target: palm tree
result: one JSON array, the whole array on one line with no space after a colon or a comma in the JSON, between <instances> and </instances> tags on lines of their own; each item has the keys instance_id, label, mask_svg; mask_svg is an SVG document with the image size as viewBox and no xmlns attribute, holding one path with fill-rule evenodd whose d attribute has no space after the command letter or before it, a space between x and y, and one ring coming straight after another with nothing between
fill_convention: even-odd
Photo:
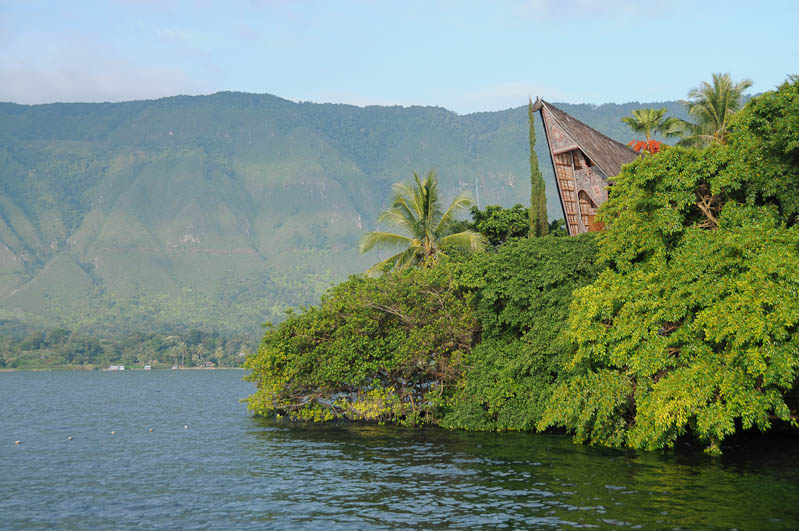
<instances>
[{"instance_id":1,"label":"palm tree","mask_svg":"<svg viewBox=\"0 0 799 531\"><path fill-rule=\"evenodd\" d=\"M673 117L666 117L667 108L654 109L652 108L640 108L632 111L631 116L626 116L621 119L635 133L643 134L648 145L654 134L659 134L667 138L681 135L680 120Z\"/></svg>"},{"instance_id":2,"label":"palm tree","mask_svg":"<svg viewBox=\"0 0 799 531\"><path fill-rule=\"evenodd\" d=\"M401 229L407 235L378 231L369 232L362 237L360 244L361 253L367 252L375 247L404 247L402 251L374 265L368 272L381 271L390 266L393 270L401 270L420 265L431 267L436 264L440 256L446 256L442 250L449 246L477 251L483 250L486 244L484 236L471 230L457 232L455 215L472 205L472 199L465 193L459 194L445 211L442 211L439 201L437 179L435 171L431 170L423 181L414 171L414 183L396 183L393 187L392 205L378 216L378 221Z\"/></svg>"},{"instance_id":3,"label":"palm tree","mask_svg":"<svg viewBox=\"0 0 799 531\"><path fill-rule=\"evenodd\" d=\"M712 85L705 82L688 93L689 101L682 100L681 103L687 107L689 115L695 119L695 123L686 123L686 133L678 144L698 147L703 147L711 143L725 143L730 117L741 108L742 92L752 86L752 81L748 79L733 84L729 73L720 74L714 73Z\"/></svg>"}]
</instances>

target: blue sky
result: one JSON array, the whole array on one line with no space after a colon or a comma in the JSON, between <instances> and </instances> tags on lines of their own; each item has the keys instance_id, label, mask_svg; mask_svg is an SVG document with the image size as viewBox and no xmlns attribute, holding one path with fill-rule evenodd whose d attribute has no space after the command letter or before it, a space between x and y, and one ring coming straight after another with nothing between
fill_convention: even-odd
<instances>
[{"instance_id":1,"label":"blue sky","mask_svg":"<svg viewBox=\"0 0 799 531\"><path fill-rule=\"evenodd\" d=\"M469 1L218 1L118 0L96 1L0 0L0 100L31 104L61 101L120 101L231 90L273 94L296 101L443 106L461 113L498 110L523 105L529 96L570 103L642 102L680 99L714 72L730 72L734 80L752 79L754 92L769 91L799 69L799 0L739 1L694 1L672 0L625 2L591 0Z\"/></svg>"}]
</instances>

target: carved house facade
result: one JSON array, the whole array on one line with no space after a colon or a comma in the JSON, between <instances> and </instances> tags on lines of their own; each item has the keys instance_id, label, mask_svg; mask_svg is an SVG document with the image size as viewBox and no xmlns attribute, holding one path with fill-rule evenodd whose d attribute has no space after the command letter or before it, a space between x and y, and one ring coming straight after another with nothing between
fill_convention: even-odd
<instances>
[{"instance_id":1,"label":"carved house facade","mask_svg":"<svg viewBox=\"0 0 799 531\"><path fill-rule=\"evenodd\" d=\"M597 208L608 199L608 187L611 183L611 179L619 173L622 165L633 161L639 156L636 152L624 145L609 138L541 99L537 99L532 110L539 112L542 120L564 217L569 235L574 235L601 230L602 226L595 219Z\"/></svg>"}]
</instances>

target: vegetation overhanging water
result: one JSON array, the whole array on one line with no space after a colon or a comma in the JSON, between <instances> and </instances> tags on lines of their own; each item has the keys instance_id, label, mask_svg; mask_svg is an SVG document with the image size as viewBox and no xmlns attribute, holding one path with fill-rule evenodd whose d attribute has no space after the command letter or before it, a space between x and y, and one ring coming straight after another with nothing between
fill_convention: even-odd
<instances>
[{"instance_id":1,"label":"vegetation overhanging water","mask_svg":"<svg viewBox=\"0 0 799 531\"><path fill-rule=\"evenodd\" d=\"M665 147L623 166L596 220L605 230L577 237L500 238L493 253L455 253L456 247L482 248L479 232L460 229L449 212L465 205L459 196L448 209L441 205L432 171L424 182L396 185L390 206L378 219L406 230L406 235L377 231L364 236L364 251L379 243L404 245L406 249L378 265L385 273L378 278L354 277L330 290L319 305L296 314L266 333L258 352L246 361L259 390L249 398L250 409L261 416L286 415L296 419L322 421L343 418L410 425L429 424L479 431L567 429L579 442L651 450L672 447L688 436L701 441L709 453L720 453L722 440L742 430L797 426L799 394L799 151L795 139L799 131L799 77L792 77L776 90L754 98L730 120L745 83L733 85L728 76L714 74L714 85L691 93L698 120L686 138L702 148ZM488 220L486 233L509 236L508 213L499 210L474 216ZM706 107L721 102L723 119L714 122ZM531 151L531 178L541 180Z\"/></svg>"}]
</instances>

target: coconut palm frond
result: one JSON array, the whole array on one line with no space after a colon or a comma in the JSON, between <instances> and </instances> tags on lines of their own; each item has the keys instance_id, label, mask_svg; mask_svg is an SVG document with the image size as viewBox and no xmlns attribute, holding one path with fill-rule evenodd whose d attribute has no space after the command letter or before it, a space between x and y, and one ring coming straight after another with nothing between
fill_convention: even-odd
<instances>
[{"instance_id":1,"label":"coconut palm frond","mask_svg":"<svg viewBox=\"0 0 799 531\"><path fill-rule=\"evenodd\" d=\"M376 247L407 247L406 249L378 263L369 270L370 274L390 269L397 271L420 265L431 266L437 262L439 256L445 256L440 249L446 244L477 251L485 249L485 238L477 232L469 231L442 237L453 225L455 215L473 203L467 193L459 194L446 210L442 212L435 170L430 170L423 181L415 171L413 183L397 183L392 188L392 206L381 213L378 218L378 222L401 228L407 235L378 231L369 232L362 237L360 244L360 252L366 252Z\"/></svg>"},{"instance_id":2,"label":"coconut palm frond","mask_svg":"<svg viewBox=\"0 0 799 531\"><path fill-rule=\"evenodd\" d=\"M414 202L417 206L417 211L419 215L419 219L423 222L427 212L427 195L424 182L420 178L416 172L413 172L414 180L416 185L413 189Z\"/></svg>"},{"instance_id":3,"label":"coconut palm frond","mask_svg":"<svg viewBox=\"0 0 799 531\"><path fill-rule=\"evenodd\" d=\"M415 187L406 183L396 183L393 188L394 195L392 208L401 212L414 222L406 224L406 229L416 237L423 238L429 236L430 217L435 215L436 208L431 206L437 204L437 186L435 182L435 174L431 171L423 182L414 171Z\"/></svg>"},{"instance_id":4,"label":"coconut palm frond","mask_svg":"<svg viewBox=\"0 0 799 531\"><path fill-rule=\"evenodd\" d=\"M387 248L413 245L415 240L406 236L397 234L379 231L373 231L363 235L359 244L359 248L361 253L367 252L374 248Z\"/></svg>"},{"instance_id":5,"label":"coconut palm frond","mask_svg":"<svg viewBox=\"0 0 799 531\"><path fill-rule=\"evenodd\" d=\"M374 276L387 270L401 271L407 269L413 265L415 261L418 261L416 250L413 248L409 248L381 261L374 265L365 272L369 276Z\"/></svg>"},{"instance_id":6,"label":"coconut palm frond","mask_svg":"<svg viewBox=\"0 0 799 531\"><path fill-rule=\"evenodd\" d=\"M404 207L414 218L419 219L423 214L423 207L421 199L415 187L411 186L406 183L395 183L392 187L392 198L391 202L393 207Z\"/></svg>"},{"instance_id":7,"label":"coconut palm frond","mask_svg":"<svg viewBox=\"0 0 799 531\"><path fill-rule=\"evenodd\" d=\"M435 229L441 216L441 211L439 201L437 178L434 170L431 170L421 184L420 192L421 192L424 209L423 226L423 230L426 237L431 240L435 240Z\"/></svg>"},{"instance_id":8,"label":"coconut palm frond","mask_svg":"<svg viewBox=\"0 0 799 531\"><path fill-rule=\"evenodd\" d=\"M440 241L442 247L451 246L473 251L483 251L486 247L487 241L484 235L474 231L469 230L450 235L443 238Z\"/></svg>"},{"instance_id":9,"label":"coconut palm frond","mask_svg":"<svg viewBox=\"0 0 799 531\"><path fill-rule=\"evenodd\" d=\"M646 135L644 124L641 123L634 114L637 111L633 111L633 116L625 116L620 120L627 125L634 133L643 133L645 137Z\"/></svg>"},{"instance_id":10,"label":"coconut palm frond","mask_svg":"<svg viewBox=\"0 0 799 531\"><path fill-rule=\"evenodd\" d=\"M377 220L380 223L394 227L400 228L412 235L416 236L416 227L418 226L418 222L404 206L396 206L396 205L380 213Z\"/></svg>"},{"instance_id":11,"label":"coconut palm frond","mask_svg":"<svg viewBox=\"0 0 799 531\"><path fill-rule=\"evenodd\" d=\"M403 200L408 197L413 197L414 193L414 187L407 183L403 182L397 182L392 185L392 202L399 200Z\"/></svg>"},{"instance_id":12,"label":"coconut palm frond","mask_svg":"<svg viewBox=\"0 0 799 531\"><path fill-rule=\"evenodd\" d=\"M706 145L712 142L725 143L730 117L741 108L741 102L744 91L752 86L751 80L746 79L734 84L729 74L714 73L712 83L705 82L688 92L689 100L681 101L695 121L687 136L682 140L688 140L683 145L693 143L701 145Z\"/></svg>"},{"instance_id":13,"label":"coconut palm frond","mask_svg":"<svg viewBox=\"0 0 799 531\"><path fill-rule=\"evenodd\" d=\"M436 233L441 234L443 229L454 221L454 216L470 207L474 202L471 196L468 192L461 192L453 201L441 217L435 229Z\"/></svg>"},{"instance_id":14,"label":"coconut palm frond","mask_svg":"<svg viewBox=\"0 0 799 531\"><path fill-rule=\"evenodd\" d=\"M421 262L423 256L419 248L410 248L399 255L395 263L394 268L397 271L403 271L416 266Z\"/></svg>"},{"instance_id":15,"label":"coconut palm frond","mask_svg":"<svg viewBox=\"0 0 799 531\"><path fill-rule=\"evenodd\" d=\"M680 132L677 126L681 120L673 117L666 117L667 110L665 107L660 109L648 108L636 109L631 112L631 116L625 116L620 120L624 123L635 133L643 134L648 143L654 134L659 134L665 137L679 136Z\"/></svg>"},{"instance_id":16,"label":"coconut palm frond","mask_svg":"<svg viewBox=\"0 0 799 531\"><path fill-rule=\"evenodd\" d=\"M681 138L677 143L678 146L691 147L700 149L707 146L714 141L714 137L710 134L706 134L704 129L698 125L684 120L680 125L681 129Z\"/></svg>"},{"instance_id":17,"label":"coconut palm frond","mask_svg":"<svg viewBox=\"0 0 799 531\"><path fill-rule=\"evenodd\" d=\"M668 117L662 121L658 128L658 133L662 135L665 138L672 138L681 136L684 129L683 124L684 121L675 117Z\"/></svg>"}]
</instances>

